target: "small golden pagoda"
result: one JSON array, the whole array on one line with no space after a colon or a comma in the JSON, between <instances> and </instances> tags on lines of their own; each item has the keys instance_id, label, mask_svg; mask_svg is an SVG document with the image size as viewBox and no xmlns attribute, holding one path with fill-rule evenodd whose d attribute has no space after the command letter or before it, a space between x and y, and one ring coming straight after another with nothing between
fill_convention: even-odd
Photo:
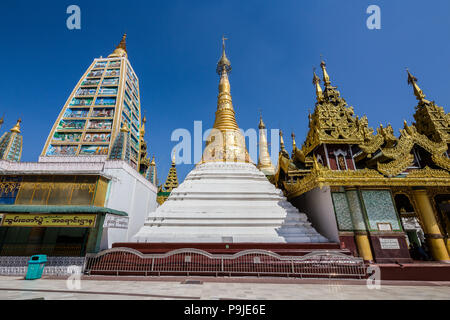
<instances>
[{"instance_id":1,"label":"small golden pagoda","mask_svg":"<svg viewBox=\"0 0 450 320\"><path fill-rule=\"evenodd\" d=\"M434 260L449 261L449 244L450 222L448 218L450 193L450 160L448 150L450 142L450 114L426 99L414 76L408 70L408 83L412 85L418 103L414 117L416 123L409 125L405 121L399 137L395 136L391 125L380 125L376 133L370 128L366 116L359 118L331 82L325 62L321 61L324 89L320 86L320 80L314 71L313 82L316 90L316 101L314 113L309 116L309 131L301 149L297 149L294 138L292 155L288 156L282 141L275 181L276 185L284 190L287 197L301 209L312 208L310 219L322 224L328 215L329 230L335 228L341 244L368 261L386 262L411 260L408 249L417 245L427 247Z\"/></svg>"},{"instance_id":2,"label":"small golden pagoda","mask_svg":"<svg viewBox=\"0 0 450 320\"><path fill-rule=\"evenodd\" d=\"M257 167L265 174L268 176L274 175L275 169L272 163L268 149L267 135L266 131L266 127L263 121L262 116L260 116L260 121L258 126L259 130L259 152L258 163Z\"/></svg>"},{"instance_id":3,"label":"small golden pagoda","mask_svg":"<svg viewBox=\"0 0 450 320\"><path fill-rule=\"evenodd\" d=\"M21 158L22 152L23 142L23 138L21 134L20 127L21 120L19 119L16 124L13 128L11 128L9 132L5 132L0 138L0 160L7 160L15 162L19 162ZM0 121L0 128L3 123L3 117Z\"/></svg>"},{"instance_id":4,"label":"small golden pagoda","mask_svg":"<svg viewBox=\"0 0 450 320\"><path fill-rule=\"evenodd\" d=\"M165 184L159 187L158 190L157 198L157 202L161 205L166 201L173 189L177 188L179 185L177 174L175 158L175 154L173 154L171 167L168 174Z\"/></svg>"}]
</instances>

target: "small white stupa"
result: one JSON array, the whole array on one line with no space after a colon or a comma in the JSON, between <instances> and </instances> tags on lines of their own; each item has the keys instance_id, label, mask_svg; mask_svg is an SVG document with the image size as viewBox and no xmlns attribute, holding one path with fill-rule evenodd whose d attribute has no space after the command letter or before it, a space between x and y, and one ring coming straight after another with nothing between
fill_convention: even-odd
<instances>
[{"instance_id":1,"label":"small white stupa","mask_svg":"<svg viewBox=\"0 0 450 320\"><path fill-rule=\"evenodd\" d=\"M144 225L134 237L137 242L205 243L239 242L256 243L312 243L329 242L321 235L312 227L305 214L300 212L286 200L281 191L269 182L266 177L251 161L245 146L245 140L237 124L231 98L228 76L231 70L231 65L225 53L225 46L223 42L222 56L217 65L217 72L220 76L218 101L215 122L201 161L187 176L184 182L177 188L173 189L168 199L155 211L150 213Z\"/></svg>"}]
</instances>

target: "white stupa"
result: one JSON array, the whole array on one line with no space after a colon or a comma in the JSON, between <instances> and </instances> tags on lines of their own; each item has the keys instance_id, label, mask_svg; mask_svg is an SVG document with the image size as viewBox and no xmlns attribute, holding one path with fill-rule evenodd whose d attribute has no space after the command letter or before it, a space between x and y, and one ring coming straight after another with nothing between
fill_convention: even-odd
<instances>
[{"instance_id":1,"label":"white stupa","mask_svg":"<svg viewBox=\"0 0 450 320\"><path fill-rule=\"evenodd\" d=\"M239 242L254 243L310 243L329 242L312 227L305 214L300 212L286 200L281 191L269 182L266 177L251 161L245 146L245 141L237 125L231 97L228 76L231 70L231 65L225 54L224 44L222 56L218 63L217 71L220 76L218 103L213 131L208 139L202 160L187 176L184 182L177 188L173 189L168 199L155 211L150 213L144 225L134 237L136 242L205 243Z\"/></svg>"}]
</instances>

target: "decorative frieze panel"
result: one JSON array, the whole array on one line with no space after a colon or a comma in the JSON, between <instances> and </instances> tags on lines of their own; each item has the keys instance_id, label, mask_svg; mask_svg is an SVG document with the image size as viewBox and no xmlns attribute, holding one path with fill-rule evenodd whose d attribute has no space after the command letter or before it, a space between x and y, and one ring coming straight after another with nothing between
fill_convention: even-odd
<instances>
[{"instance_id":1,"label":"decorative frieze panel","mask_svg":"<svg viewBox=\"0 0 450 320\"><path fill-rule=\"evenodd\" d=\"M401 231L401 229L390 191L388 190L362 190L361 193L367 216L370 230L380 231L379 225L383 226L388 223L392 226L392 231Z\"/></svg>"}]
</instances>

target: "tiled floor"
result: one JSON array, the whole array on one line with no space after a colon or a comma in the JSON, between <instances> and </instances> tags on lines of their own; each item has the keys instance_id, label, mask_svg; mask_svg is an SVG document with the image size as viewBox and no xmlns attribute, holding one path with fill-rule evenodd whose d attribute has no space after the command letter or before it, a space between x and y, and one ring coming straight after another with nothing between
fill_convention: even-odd
<instances>
[{"instance_id":1,"label":"tiled floor","mask_svg":"<svg viewBox=\"0 0 450 320\"><path fill-rule=\"evenodd\" d=\"M58 279L43 279L27 281L19 277L0 277L0 299L28 299L65 300L82 299L86 300L105 299L253 299L261 300L268 299L278 300L323 299L392 299L396 300L407 299L450 299L450 283L434 283L411 285L402 285L382 284L380 289L369 289L361 282L357 284L348 284L336 281L324 281L320 283L290 283L286 281L275 283L252 282L247 279L241 282L237 278L232 281L214 282L205 281L199 284L185 284L180 281L157 280L151 281L141 281L81 280L81 288L67 289L66 280Z\"/></svg>"}]
</instances>

